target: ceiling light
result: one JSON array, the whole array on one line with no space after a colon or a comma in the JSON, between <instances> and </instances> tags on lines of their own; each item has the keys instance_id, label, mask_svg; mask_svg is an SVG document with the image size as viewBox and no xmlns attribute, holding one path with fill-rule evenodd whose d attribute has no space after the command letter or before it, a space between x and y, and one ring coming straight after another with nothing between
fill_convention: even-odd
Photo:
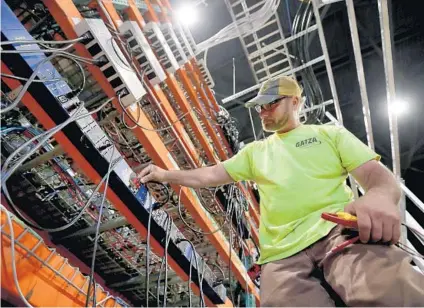
<instances>
[{"instance_id":1,"label":"ceiling light","mask_svg":"<svg viewBox=\"0 0 424 308\"><path fill-rule=\"evenodd\" d=\"M198 18L197 13L193 6L189 6L187 5L180 8L176 11L176 15L179 21L185 25L188 26L193 24L196 23Z\"/></svg>"},{"instance_id":2,"label":"ceiling light","mask_svg":"<svg viewBox=\"0 0 424 308\"><path fill-rule=\"evenodd\" d=\"M392 112L393 112L398 116L405 114L408 110L408 104L406 101L399 99L398 99L394 101L391 106Z\"/></svg>"}]
</instances>

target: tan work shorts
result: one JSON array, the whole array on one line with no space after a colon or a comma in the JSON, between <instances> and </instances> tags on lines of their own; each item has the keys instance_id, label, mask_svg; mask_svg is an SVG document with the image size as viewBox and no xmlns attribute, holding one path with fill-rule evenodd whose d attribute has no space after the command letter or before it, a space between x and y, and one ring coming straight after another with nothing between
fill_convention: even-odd
<instances>
[{"instance_id":1,"label":"tan work shorts","mask_svg":"<svg viewBox=\"0 0 424 308\"><path fill-rule=\"evenodd\" d=\"M357 243L332 256L325 257L326 252L344 241L346 237L341 234L342 228L336 227L326 237L299 253L291 257L263 265L261 271L261 282L260 299L262 307L289 306L335 306L334 300L322 285L321 280L312 275L318 268L326 282L338 295L347 306L424 306L424 274L415 269L410 263L411 257L396 246Z\"/></svg>"}]
</instances>

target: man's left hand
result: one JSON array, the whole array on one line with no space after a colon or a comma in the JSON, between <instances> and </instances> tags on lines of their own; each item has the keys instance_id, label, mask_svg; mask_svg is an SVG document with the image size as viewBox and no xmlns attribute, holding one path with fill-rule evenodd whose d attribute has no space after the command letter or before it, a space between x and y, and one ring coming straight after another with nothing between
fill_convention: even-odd
<instances>
[{"instance_id":1,"label":"man's left hand","mask_svg":"<svg viewBox=\"0 0 424 308\"><path fill-rule=\"evenodd\" d=\"M400 215L398 207L389 196L385 195L383 191L374 191L370 190L365 195L346 206L345 211L351 214L356 215L358 220L359 234L361 242L365 243L369 242L370 238L375 242L381 241L386 242L397 243L400 237Z\"/></svg>"}]
</instances>

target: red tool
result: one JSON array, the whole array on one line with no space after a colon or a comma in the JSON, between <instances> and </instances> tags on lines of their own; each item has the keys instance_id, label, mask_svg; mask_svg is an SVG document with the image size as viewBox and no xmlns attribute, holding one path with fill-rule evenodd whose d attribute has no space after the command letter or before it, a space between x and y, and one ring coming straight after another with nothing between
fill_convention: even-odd
<instances>
[{"instance_id":1,"label":"red tool","mask_svg":"<svg viewBox=\"0 0 424 308\"><path fill-rule=\"evenodd\" d=\"M344 226L348 228L357 229L358 229L357 217L348 213L343 212L339 212L337 213L322 213L321 216L324 219ZM359 240L359 236L350 239L338 245L326 253L326 256L333 254L342 250L346 247L357 242Z\"/></svg>"},{"instance_id":2,"label":"red tool","mask_svg":"<svg viewBox=\"0 0 424 308\"><path fill-rule=\"evenodd\" d=\"M248 270L248 274L250 278L254 281L260 276L261 268L261 266L257 264L255 264Z\"/></svg>"}]
</instances>

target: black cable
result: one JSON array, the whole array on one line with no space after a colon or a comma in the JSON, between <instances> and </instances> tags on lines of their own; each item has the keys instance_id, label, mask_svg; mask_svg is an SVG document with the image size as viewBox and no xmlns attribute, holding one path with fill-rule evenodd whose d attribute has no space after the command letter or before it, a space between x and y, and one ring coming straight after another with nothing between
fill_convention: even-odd
<instances>
[{"instance_id":1,"label":"black cable","mask_svg":"<svg viewBox=\"0 0 424 308\"><path fill-rule=\"evenodd\" d=\"M220 216L224 216L227 214L223 211L222 213L212 211L212 209L206 206L206 203L202 195L201 190L202 189L195 189L196 193L198 194L199 198L202 202L201 202L204 208L210 213L214 215ZM213 195L214 203L217 204L218 202L216 200L217 197L216 196L218 189L219 185L218 187L216 187ZM210 192L209 189L208 191Z\"/></svg>"},{"instance_id":2,"label":"black cable","mask_svg":"<svg viewBox=\"0 0 424 308\"><path fill-rule=\"evenodd\" d=\"M203 306L205 306L205 302L204 298L203 287L201 281L199 265L197 257L197 255L195 247L191 241L187 239L177 239L176 243L179 243L185 241L189 243L192 249L192 253L190 257L190 263L189 282L189 291L190 299L189 297L190 303L190 307L192 307L191 302L191 286L190 284L191 280L192 262L193 256L194 254L198 280L200 293L201 301L203 304Z\"/></svg>"},{"instance_id":3,"label":"black cable","mask_svg":"<svg viewBox=\"0 0 424 308\"><path fill-rule=\"evenodd\" d=\"M205 268L205 264L206 264L205 260L203 260L202 265L202 271L201 276L200 274L201 279L199 283L201 287L203 293L203 283L206 266ZM205 303L203 298L201 297L199 301L199 306L202 307L202 301L203 303L203 307L206 307L206 303Z\"/></svg>"},{"instance_id":4,"label":"black cable","mask_svg":"<svg viewBox=\"0 0 424 308\"><path fill-rule=\"evenodd\" d=\"M100 206L98 219L96 227L96 231L94 241L94 245L91 264L89 285L88 286L85 306L88 307L90 296L91 287L94 281L95 264L98 242L100 235L100 228L102 215L106 196L106 192L108 187L110 175L113 170L112 165L115 166L115 163L112 163L113 156L115 152L115 148L113 146L111 153L111 157L106 178L105 185L102 202ZM96 302L95 289L95 284L94 282L93 303L93 307L96 307L95 300ZM123 158L119 157L118 161Z\"/></svg>"},{"instance_id":5,"label":"black cable","mask_svg":"<svg viewBox=\"0 0 424 308\"><path fill-rule=\"evenodd\" d=\"M191 255L190 253L190 267L189 272L188 285L189 301L189 307L194 307L192 306L191 289L192 272L192 269L193 251Z\"/></svg>"},{"instance_id":6,"label":"black cable","mask_svg":"<svg viewBox=\"0 0 424 308\"><path fill-rule=\"evenodd\" d=\"M152 215L154 208L158 208L165 204L169 201L170 197L169 189L168 188L165 184L159 182L153 181L148 182L148 183L152 183L160 185L164 187L166 191L166 197L165 201L153 203L151 205L149 211L148 226L147 230L146 249L146 272L145 285L146 303L146 307L149 307L149 297L150 263L150 243L151 225ZM148 196L152 201L152 197L150 193L149 192ZM147 184L147 182L145 185L147 190Z\"/></svg>"},{"instance_id":7,"label":"black cable","mask_svg":"<svg viewBox=\"0 0 424 308\"><path fill-rule=\"evenodd\" d=\"M232 250L232 229L231 224L228 225L229 231L229 250L230 248L229 255L229 276L228 274L229 280L229 287L231 298L233 303L235 303L234 299L234 295L232 290L231 273L231 268ZM232 210L230 213L231 216L232 212Z\"/></svg>"},{"instance_id":8,"label":"black cable","mask_svg":"<svg viewBox=\"0 0 424 308\"><path fill-rule=\"evenodd\" d=\"M150 255L150 240L151 224L153 209L154 205L152 203L149 210L148 227L147 231L146 248L146 271L145 286L146 306L147 307L149 307L149 289L150 269ZM151 198L150 194L147 195Z\"/></svg>"},{"instance_id":9,"label":"black cable","mask_svg":"<svg viewBox=\"0 0 424 308\"><path fill-rule=\"evenodd\" d=\"M164 256L162 257L158 280L157 285L157 305L159 308L160 304L160 284L163 267L165 267L165 272L164 293L164 300L163 307L166 307L167 298L168 270L168 252L167 254L169 244L171 237L172 223L172 219L169 214L165 211L164 212L167 216L165 223L167 221L166 230L165 243Z\"/></svg>"},{"instance_id":10,"label":"black cable","mask_svg":"<svg viewBox=\"0 0 424 308\"><path fill-rule=\"evenodd\" d=\"M206 235L210 235L219 232L227 222L229 218L229 215L226 215L224 222L215 230L211 232L204 232L196 230L187 223L182 214L181 203L181 196L182 188L181 186L178 198L178 210L179 216L180 218L187 228L188 228L193 232L197 234ZM228 212L228 207L227 209L227 214Z\"/></svg>"},{"instance_id":11,"label":"black cable","mask_svg":"<svg viewBox=\"0 0 424 308\"><path fill-rule=\"evenodd\" d=\"M323 102L323 97L319 83L311 66L309 66L299 72L304 87L304 91L309 107L312 107ZM313 15L311 3L301 2L296 14L292 27L292 36L307 29L311 21ZM294 61L297 67L309 62L311 59L308 46L310 38L309 37L309 33L305 33L304 35L294 41L293 53L296 57ZM321 106L321 107L310 111L305 122L307 124L318 123L322 122L323 118L325 115L325 106Z\"/></svg>"}]
</instances>

